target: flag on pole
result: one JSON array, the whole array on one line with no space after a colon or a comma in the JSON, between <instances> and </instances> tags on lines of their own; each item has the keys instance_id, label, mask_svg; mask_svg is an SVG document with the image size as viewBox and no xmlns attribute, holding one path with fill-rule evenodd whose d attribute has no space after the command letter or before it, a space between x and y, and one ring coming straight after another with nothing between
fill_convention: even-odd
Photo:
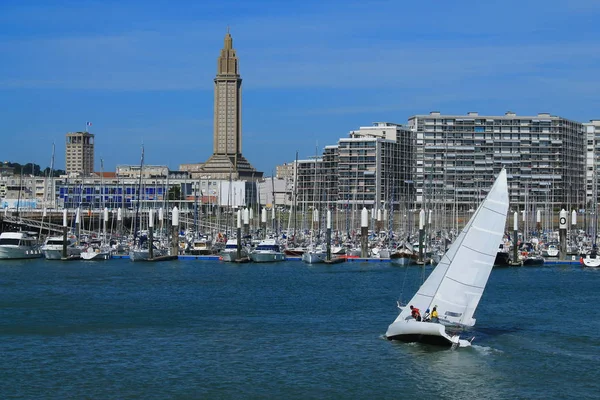
<instances>
[{"instance_id":1,"label":"flag on pole","mask_svg":"<svg viewBox=\"0 0 600 400\"><path fill-rule=\"evenodd\" d=\"M86 122L86 126L92 126L92 122Z\"/></svg>"}]
</instances>

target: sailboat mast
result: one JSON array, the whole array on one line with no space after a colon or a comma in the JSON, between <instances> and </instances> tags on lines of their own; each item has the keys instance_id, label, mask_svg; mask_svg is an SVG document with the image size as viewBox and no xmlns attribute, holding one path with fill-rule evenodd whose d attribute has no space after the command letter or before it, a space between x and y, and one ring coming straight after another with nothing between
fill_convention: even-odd
<instances>
[{"instance_id":1,"label":"sailboat mast","mask_svg":"<svg viewBox=\"0 0 600 400\"><path fill-rule=\"evenodd\" d=\"M137 195L136 213L135 214L133 229L134 239L134 245L137 238L138 222L140 206L141 191L142 181L143 170L144 158L144 146L142 145L141 159L140 164L140 173L138 182Z\"/></svg>"},{"instance_id":2,"label":"sailboat mast","mask_svg":"<svg viewBox=\"0 0 600 400\"><path fill-rule=\"evenodd\" d=\"M296 151L296 155L294 167L294 183L293 206L293 212L292 214L294 227L293 234L293 247L296 243L297 225L297 202L298 180L298 151Z\"/></svg>"}]
</instances>

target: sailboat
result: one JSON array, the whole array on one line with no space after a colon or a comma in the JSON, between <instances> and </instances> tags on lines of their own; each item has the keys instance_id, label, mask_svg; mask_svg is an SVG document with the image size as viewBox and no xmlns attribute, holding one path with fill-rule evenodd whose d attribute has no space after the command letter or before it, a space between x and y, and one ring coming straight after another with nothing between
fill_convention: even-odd
<instances>
[{"instance_id":1,"label":"sailboat","mask_svg":"<svg viewBox=\"0 0 600 400\"><path fill-rule=\"evenodd\" d=\"M589 253L584 257L580 257L580 263L585 267L596 268L600 267L600 258L598 254L597 242L597 238L598 232L597 233L598 219L598 209L597 200L598 196L597 179L596 171L594 171L593 176L593 192L594 210L593 214L594 218L592 226L592 247Z\"/></svg>"},{"instance_id":2,"label":"sailboat","mask_svg":"<svg viewBox=\"0 0 600 400\"><path fill-rule=\"evenodd\" d=\"M394 322L389 326L385 336L390 340L398 340L406 342L419 342L456 347L470 347L471 341L460 339L459 331L475 324L474 313L481 298L493 266L499 243L503 236L509 205L506 170L502 169L486 198L480 205L460 234L445 254L441 260L408 304L422 310L436 308L439 315L439 321L423 322L413 318L409 307L401 307L401 312Z\"/></svg>"}]
</instances>

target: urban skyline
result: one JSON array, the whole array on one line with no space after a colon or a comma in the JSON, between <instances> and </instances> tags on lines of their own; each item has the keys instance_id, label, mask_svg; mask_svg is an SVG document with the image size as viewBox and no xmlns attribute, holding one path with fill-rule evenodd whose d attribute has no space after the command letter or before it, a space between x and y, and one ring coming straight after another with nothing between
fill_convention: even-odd
<instances>
[{"instance_id":1,"label":"urban skyline","mask_svg":"<svg viewBox=\"0 0 600 400\"><path fill-rule=\"evenodd\" d=\"M10 150L1 156L11 161L49 165L53 142L60 149L65 133L84 129L86 121L93 121L90 132L96 135L96 171L102 158L107 170L114 170L117 164L139 164L139 149L144 143L147 164L165 164L175 170L179 164L207 160L212 150L212 82L215 58L222 44L218 41L229 24L235 39L245 87L243 124L244 154L256 169L269 174L275 166L292 160L297 149L301 158L314 154L314 148L332 144L349 131L376 121L404 123L412 116L432 111L460 115L474 110L483 115L498 115L510 110L524 116L545 112L582 122L598 118L597 81L594 77L599 35L595 22L600 14L600 4L590 1L505 2L497 5L461 1L450 4L402 4L388 1L364 2L305 2L294 5L255 0L236 8L231 1L170 7L163 1L139 2L73 3L32 1L26 5L10 0L0 6L0 47L6 56L0 70L0 106L2 137L13 137ZM56 167L65 166L64 152L56 151Z\"/></svg>"}]
</instances>

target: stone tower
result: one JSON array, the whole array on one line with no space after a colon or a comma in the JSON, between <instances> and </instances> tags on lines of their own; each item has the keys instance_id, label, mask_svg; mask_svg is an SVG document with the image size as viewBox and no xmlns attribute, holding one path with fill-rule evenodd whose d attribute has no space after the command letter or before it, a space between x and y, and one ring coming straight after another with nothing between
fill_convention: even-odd
<instances>
[{"instance_id":1,"label":"stone tower","mask_svg":"<svg viewBox=\"0 0 600 400\"><path fill-rule=\"evenodd\" d=\"M227 179L230 175L234 178L251 179L257 179L262 177L262 172L257 172L242 155L241 108L241 92L242 80L239 73L239 64L232 38L228 30L224 40L224 44L217 61L217 74L214 80L214 117L213 140L213 155L202 166L200 172L205 175L210 175L214 177L221 177Z\"/></svg>"}]
</instances>

